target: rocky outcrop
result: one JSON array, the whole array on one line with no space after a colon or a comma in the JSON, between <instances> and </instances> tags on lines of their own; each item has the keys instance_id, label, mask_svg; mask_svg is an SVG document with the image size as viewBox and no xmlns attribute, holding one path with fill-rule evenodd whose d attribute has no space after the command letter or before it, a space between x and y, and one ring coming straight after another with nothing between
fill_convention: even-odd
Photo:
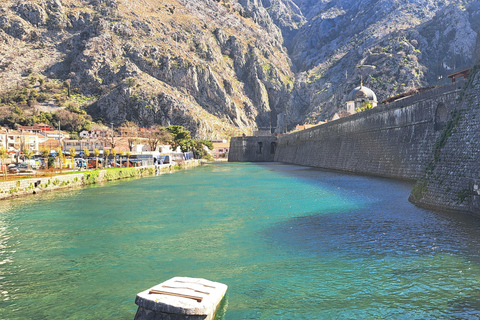
<instances>
[{"instance_id":1,"label":"rocky outcrop","mask_svg":"<svg viewBox=\"0 0 480 320\"><path fill-rule=\"evenodd\" d=\"M262 3L266 9L270 16L272 20L280 29L282 33L284 40L284 44L286 47L290 47L290 44L297 31L301 26L307 22L307 20L300 9L297 5L293 0L263 0Z\"/></svg>"},{"instance_id":2,"label":"rocky outcrop","mask_svg":"<svg viewBox=\"0 0 480 320\"><path fill-rule=\"evenodd\" d=\"M475 32L480 26L480 6L477 0L459 4L450 0L429 1L351 0L320 1L298 0L173 0L166 2L145 0L141 3L121 0L7 0L0 3L0 75L4 80L0 85L0 91L12 88L32 75L39 74L59 82L70 82L73 90L95 101L88 109L97 121L120 123L128 119L142 125L173 123L181 118L190 130L206 138L219 137L227 133L246 133L278 127L292 127L296 124L327 119L343 108L346 94L361 82L375 91L379 100L416 88L439 84L452 70L470 66ZM172 109L183 111L173 115Z\"/></svg>"},{"instance_id":3,"label":"rocky outcrop","mask_svg":"<svg viewBox=\"0 0 480 320\"><path fill-rule=\"evenodd\" d=\"M8 35L26 43L41 43L42 47L34 48L44 57L53 49L63 58L50 65L45 60L43 74L63 81L69 80L73 88L85 95L99 97L87 110L97 119L118 124L126 120L133 121L143 126L155 124L183 124L198 136L206 138L250 132L258 128L271 126L272 115L285 109L293 76L280 30L272 21L265 8L257 1L234 1L230 3L213 1L176 1L163 5L151 0L140 6L131 2L94 0L86 3L82 1L65 3L60 0L34 1L12 1L1 6L4 13L0 18L0 28ZM44 43L52 45L46 50Z\"/></svg>"},{"instance_id":4,"label":"rocky outcrop","mask_svg":"<svg viewBox=\"0 0 480 320\"><path fill-rule=\"evenodd\" d=\"M20 18L11 14L3 13L0 17L0 29L10 36L17 39L27 41L31 39L32 28L30 26L27 22Z\"/></svg>"},{"instance_id":5,"label":"rocky outcrop","mask_svg":"<svg viewBox=\"0 0 480 320\"><path fill-rule=\"evenodd\" d=\"M380 101L394 95L402 93L414 88L439 84L439 80L446 84L446 76L454 70L470 67L472 63L472 51L476 36L474 30L478 29L478 1L471 1L461 4L451 1L424 1L421 5L415 1L364 0L360 1L345 0L312 2L305 0L294 0L307 20L298 30L292 42L287 43L291 58L297 70L296 83L287 117L297 123L305 121L315 123L319 120L328 119L345 105L344 98L350 90L359 85L363 76L363 83L375 91ZM279 7L280 13L290 1L282 0L285 6ZM275 6L269 12L274 17Z\"/></svg>"}]
</instances>

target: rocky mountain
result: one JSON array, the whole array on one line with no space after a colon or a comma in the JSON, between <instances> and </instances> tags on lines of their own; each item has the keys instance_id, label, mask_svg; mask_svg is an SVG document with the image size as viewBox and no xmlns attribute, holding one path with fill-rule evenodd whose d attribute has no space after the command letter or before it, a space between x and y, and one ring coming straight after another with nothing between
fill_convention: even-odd
<instances>
[{"instance_id":1,"label":"rocky mountain","mask_svg":"<svg viewBox=\"0 0 480 320\"><path fill-rule=\"evenodd\" d=\"M251 132L254 128L270 126L271 112L287 103L293 86L293 75L280 31L271 21L265 9L248 4L209 1L173 0L169 1L147 0L136 1L108 0L58 0L20 1L2 1L0 23L1 89L8 90L32 76L67 81L75 93L87 97L94 97L94 102L84 106L94 119L119 124L127 120L136 122L142 126L179 124L188 127L196 136L210 138ZM47 98L45 102L55 103Z\"/></svg>"},{"instance_id":2,"label":"rocky mountain","mask_svg":"<svg viewBox=\"0 0 480 320\"><path fill-rule=\"evenodd\" d=\"M13 90L22 90L28 97L17 99L16 105L25 114L38 114L39 110L84 109L97 121L119 125L126 120L135 122L142 126L179 124L188 128L198 137L211 139L278 127L292 126L306 121L313 122L327 118L343 107L345 95L362 81L374 90L380 100L416 87L438 84L453 70L470 66L478 25L480 10L479 1L420 0L77 0L4 0L0 5L0 93L7 94ZM12 104L9 99L1 99L0 112L11 112ZM59 89L62 85L68 88L68 98L58 98L66 92Z\"/></svg>"},{"instance_id":3,"label":"rocky mountain","mask_svg":"<svg viewBox=\"0 0 480 320\"><path fill-rule=\"evenodd\" d=\"M478 1L463 2L445 1L413 1L370 0L354 1L347 0L327 1L300 1L296 2L303 12L308 12L308 22L299 29L289 49L291 59L298 70L295 89L292 95L291 105L297 107L291 109L289 114L293 122L308 121L312 122L331 117L345 102L344 97L363 80L364 84L375 91L380 101L414 88L439 84L439 77L446 84L446 76L454 70L470 67L472 63L472 56L478 28Z\"/></svg>"}]
</instances>

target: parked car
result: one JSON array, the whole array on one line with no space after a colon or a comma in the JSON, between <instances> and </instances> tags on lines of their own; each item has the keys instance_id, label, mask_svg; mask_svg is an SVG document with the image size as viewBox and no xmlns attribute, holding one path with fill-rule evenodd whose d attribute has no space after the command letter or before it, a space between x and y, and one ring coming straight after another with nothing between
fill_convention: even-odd
<instances>
[{"instance_id":1,"label":"parked car","mask_svg":"<svg viewBox=\"0 0 480 320\"><path fill-rule=\"evenodd\" d=\"M119 161L115 162L111 159L109 160L108 161L108 165L111 167L119 167L122 165L118 162Z\"/></svg>"},{"instance_id":2,"label":"parked car","mask_svg":"<svg viewBox=\"0 0 480 320\"><path fill-rule=\"evenodd\" d=\"M30 168L35 169L37 169L37 162L33 159L29 159L31 160L26 160L22 163L26 164L30 164Z\"/></svg>"},{"instance_id":3,"label":"parked car","mask_svg":"<svg viewBox=\"0 0 480 320\"><path fill-rule=\"evenodd\" d=\"M128 161L128 163L125 159L125 161L122 161L122 167L134 167L134 165L132 161Z\"/></svg>"},{"instance_id":4,"label":"parked car","mask_svg":"<svg viewBox=\"0 0 480 320\"><path fill-rule=\"evenodd\" d=\"M7 167L7 172L10 173L17 173L18 164L14 163L13 164L9 164Z\"/></svg>"},{"instance_id":5,"label":"parked car","mask_svg":"<svg viewBox=\"0 0 480 320\"><path fill-rule=\"evenodd\" d=\"M103 168L103 160L100 158L98 158L98 163L96 159L88 159L88 168Z\"/></svg>"},{"instance_id":6,"label":"parked car","mask_svg":"<svg viewBox=\"0 0 480 320\"><path fill-rule=\"evenodd\" d=\"M31 167L29 167L28 163L21 163L17 164L12 164L8 166L8 172L13 174L30 173L35 173L35 169L34 171Z\"/></svg>"}]
</instances>

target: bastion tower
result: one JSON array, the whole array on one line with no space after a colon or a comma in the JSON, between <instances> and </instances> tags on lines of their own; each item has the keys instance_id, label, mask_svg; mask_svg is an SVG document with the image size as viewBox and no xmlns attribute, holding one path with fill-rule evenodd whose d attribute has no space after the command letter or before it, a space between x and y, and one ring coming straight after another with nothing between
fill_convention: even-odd
<instances>
[{"instance_id":1,"label":"bastion tower","mask_svg":"<svg viewBox=\"0 0 480 320\"><path fill-rule=\"evenodd\" d=\"M369 103L372 107L372 108L376 107L378 103L376 95L370 88L366 87L362 85L355 88L348 94L346 103L347 105L347 113L352 114L356 113L356 110L361 108L366 104L364 103Z\"/></svg>"}]
</instances>

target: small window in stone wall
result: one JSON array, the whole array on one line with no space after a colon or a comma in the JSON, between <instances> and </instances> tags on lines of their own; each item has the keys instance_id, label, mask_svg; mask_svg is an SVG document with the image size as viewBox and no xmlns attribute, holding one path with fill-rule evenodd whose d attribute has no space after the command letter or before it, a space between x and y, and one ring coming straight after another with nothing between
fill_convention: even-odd
<instances>
[{"instance_id":1,"label":"small window in stone wall","mask_svg":"<svg viewBox=\"0 0 480 320\"><path fill-rule=\"evenodd\" d=\"M271 154L274 154L276 150L277 144L276 142L271 142L271 146L270 151Z\"/></svg>"},{"instance_id":2,"label":"small window in stone wall","mask_svg":"<svg viewBox=\"0 0 480 320\"><path fill-rule=\"evenodd\" d=\"M443 103L440 103L437 107L435 114L434 125L434 129L437 131L443 129L447 121L448 117L448 111L446 107Z\"/></svg>"},{"instance_id":3,"label":"small window in stone wall","mask_svg":"<svg viewBox=\"0 0 480 320\"><path fill-rule=\"evenodd\" d=\"M263 151L263 144L262 142L258 142L258 147L257 151L258 153L262 153Z\"/></svg>"}]
</instances>

